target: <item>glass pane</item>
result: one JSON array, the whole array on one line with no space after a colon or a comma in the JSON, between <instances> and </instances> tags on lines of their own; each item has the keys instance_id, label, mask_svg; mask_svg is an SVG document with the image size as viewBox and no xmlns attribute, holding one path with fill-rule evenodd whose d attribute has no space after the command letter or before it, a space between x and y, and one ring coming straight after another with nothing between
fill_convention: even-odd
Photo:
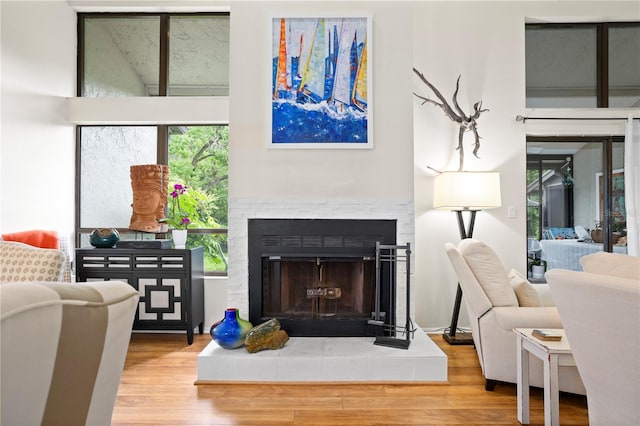
<instances>
[{"instance_id":1,"label":"glass pane","mask_svg":"<svg viewBox=\"0 0 640 426\"><path fill-rule=\"evenodd\" d=\"M375 260L370 259L343 257L339 260L319 257L303 257L275 259L265 256L262 260L262 298L263 316L267 317L308 319L330 317L338 319L369 318L374 310L375 292Z\"/></svg>"},{"instance_id":2,"label":"glass pane","mask_svg":"<svg viewBox=\"0 0 640 426\"><path fill-rule=\"evenodd\" d=\"M188 234L187 243L187 247L191 247L202 246L204 250L204 268L206 273L227 273L227 268L228 250L227 235L225 232L220 234Z\"/></svg>"},{"instance_id":3,"label":"glass pane","mask_svg":"<svg viewBox=\"0 0 640 426\"><path fill-rule=\"evenodd\" d=\"M528 246L529 267L536 258L544 262L547 270L556 268L574 270L581 270L580 258L587 254L604 250L602 231L599 229L603 218L602 188L603 142L581 142L577 137L575 142L527 142L527 204ZM619 233L613 235L612 242L623 235L625 226L623 173L624 151L623 143L613 143L613 158L612 207L610 214L613 231ZM621 245L613 245L613 253L626 253L626 247Z\"/></svg>"},{"instance_id":4,"label":"glass pane","mask_svg":"<svg viewBox=\"0 0 640 426\"><path fill-rule=\"evenodd\" d=\"M147 17L136 16L132 17L85 18L84 33L84 76L82 96L89 97L120 96L154 96L158 94L159 72L159 45L160 23L159 17Z\"/></svg>"},{"instance_id":5,"label":"glass pane","mask_svg":"<svg viewBox=\"0 0 640 426\"><path fill-rule=\"evenodd\" d=\"M171 126L169 130L169 153L170 187L177 183L187 185L187 192L180 197L187 202L182 204L183 212L187 214L191 221L188 229L214 229L227 230L228 166L228 126ZM227 242L225 234L202 235L190 233L186 244L203 245L205 254L205 271L210 272L226 271Z\"/></svg>"},{"instance_id":6,"label":"glass pane","mask_svg":"<svg viewBox=\"0 0 640 426\"><path fill-rule=\"evenodd\" d=\"M573 197L572 190L573 183L571 163L572 163L571 156L566 158L542 160L542 186L543 190L542 203L542 215L543 229L548 232L551 228L567 228L571 227L573 213L572 208ZM558 237L564 238L568 235L563 232L551 235L547 239L554 239Z\"/></svg>"},{"instance_id":7,"label":"glass pane","mask_svg":"<svg viewBox=\"0 0 640 426\"><path fill-rule=\"evenodd\" d=\"M527 168L526 176L527 182L527 237L536 240L541 240L540 210L541 203L540 180L540 176L539 165L537 161L527 161ZM529 244L529 251L532 245L535 246L535 244Z\"/></svg>"},{"instance_id":8,"label":"glass pane","mask_svg":"<svg viewBox=\"0 0 640 426\"><path fill-rule=\"evenodd\" d=\"M624 142L613 143L612 154L613 169L612 180L612 207L611 211L612 225L612 243L616 244L621 236L626 235L626 216L625 195L624 172Z\"/></svg>"},{"instance_id":9,"label":"glass pane","mask_svg":"<svg viewBox=\"0 0 640 426\"><path fill-rule=\"evenodd\" d=\"M596 185L596 174L602 170L603 154L603 147L602 143L593 142L585 144L579 143L574 144L576 151L574 155L574 168L573 172L574 178L573 192L574 196L574 226L579 225L585 228L589 232L597 227L599 221L597 217L596 208L598 200L598 195Z\"/></svg>"},{"instance_id":10,"label":"glass pane","mask_svg":"<svg viewBox=\"0 0 640 426\"><path fill-rule=\"evenodd\" d=\"M564 27L543 27L527 26L525 33L526 65L526 107L531 108L547 107L554 108L597 107L596 92L597 83L596 74L596 26Z\"/></svg>"},{"instance_id":11,"label":"glass pane","mask_svg":"<svg viewBox=\"0 0 640 426\"><path fill-rule=\"evenodd\" d=\"M609 29L609 107L616 108L636 108L640 107L640 25L635 25L629 24L617 26L611 25Z\"/></svg>"},{"instance_id":12,"label":"glass pane","mask_svg":"<svg viewBox=\"0 0 640 426\"><path fill-rule=\"evenodd\" d=\"M128 228L131 217L132 192L129 166L141 164L155 164L157 160L157 127L82 127L80 145L80 228Z\"/></svg>"},{"instance_id":13,"label":"glass pane","mask_svg":"<svg viewBox=\"0 0 640 426\"><path fill-rule=\"evenodd\" d=\"M229 83L229 16L172 16L170 20L169 63L168 94L172 96L227 96Z\"/></svg>"}]
</instances>

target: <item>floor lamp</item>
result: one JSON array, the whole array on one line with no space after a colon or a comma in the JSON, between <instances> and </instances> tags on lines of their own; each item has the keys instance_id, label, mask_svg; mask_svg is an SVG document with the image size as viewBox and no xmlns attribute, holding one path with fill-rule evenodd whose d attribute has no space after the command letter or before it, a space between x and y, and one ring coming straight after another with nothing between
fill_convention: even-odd
<instances>
[{"instance_id":1,"label":"floor lamp","mask_svg":"<svg viewBox=\"0 0 640 426\"><path fill-rule=\"evenodd\" d=\"M476 213L481 210L501 207L500 182L499 172L443 172L434 178L434 192L433 207L437 209L454 211L457 216L458 225L461 239L472 238L475 223ZM455 345L473 344L471 333L457 333L457 327L462 299L462 290L458 282L451 323L448 331L443 334L444 339L450 344ZM463 212L469 212L469 222L465 227Z\"/></svg>"}]
</instances>

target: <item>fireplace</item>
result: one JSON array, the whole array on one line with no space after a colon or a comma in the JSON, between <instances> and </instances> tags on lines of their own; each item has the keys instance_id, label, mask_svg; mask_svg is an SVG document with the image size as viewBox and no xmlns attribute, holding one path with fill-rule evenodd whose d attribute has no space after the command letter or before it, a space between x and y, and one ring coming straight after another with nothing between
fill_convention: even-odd
<instances>
[{"instance_id":1,"label":"fireplace","mask_svg":"<svg viewBox=\"0 0 640 426\"><path fill-rule=\"evenodd\" d=\"M389 325L395 324L395 272L392 265L382 263L376 272L375 242L382 244L396 244L396 220L310 219L248 219L249 300L249 320L255 325L275 317L290 336L324 337L342 337L365 336L379 334L380 328L368 324L375 312L381 312L382 318ZM378 289L376 293L376 276L380 277L378 281Z\"/></svg>"}]
</instances>

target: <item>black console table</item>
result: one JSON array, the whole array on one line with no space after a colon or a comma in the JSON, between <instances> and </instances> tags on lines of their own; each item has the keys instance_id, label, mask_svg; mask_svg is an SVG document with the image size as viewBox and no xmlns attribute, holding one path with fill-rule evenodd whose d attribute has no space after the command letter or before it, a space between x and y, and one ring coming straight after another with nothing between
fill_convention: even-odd
<instances>
[{"instance_id":1,"label":"black console table","mask_svg":"<svg viewBox=\"0 0 640 426\"><path fill-rule=\"evenodd\" d=\"M200 335L203 333L204 311L204 280L203 247L187 249L80 248L76 250L75 263L76 281L80 282L110 280L119 280L127 282L139 292L140 299L133 325L133 330L186 330L188 345L193 343L194 326L198 326Z\"/></svg>"}]
</instances>

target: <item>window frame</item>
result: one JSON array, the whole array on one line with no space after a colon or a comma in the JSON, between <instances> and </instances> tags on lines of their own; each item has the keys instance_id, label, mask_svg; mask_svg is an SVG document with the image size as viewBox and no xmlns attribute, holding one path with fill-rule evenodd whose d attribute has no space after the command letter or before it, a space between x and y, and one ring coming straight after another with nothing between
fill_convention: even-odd
<instances>
[{"instance_id":1,"label":"window frame","mask_svg":"<svg viewBox=\"0 0 640 426\"><path fill-rule=\"evenodd\" d=\"M83 97L82 92L82 88L84 84L84 47L85 19L98 18L134 18L138 16L151 17L159 17L160 21L159 39L159 47L160 53L159 57L160 65L159 63L158 97L171 96L167 95L169 78L168 74L169 66L170 36L170 18L175 16L184 17L223 16L230 17L230 12L208 12L178 13L126 12L91 12L89 13L78 13L77 30L77 76L76 97Z\"/></svg>"},{"instance_id":2,"label":"window frame","mask_svg":"<svg viewBox=\"0 0 640 426\"><path fill-rule=\"evenodd\" d=\"M611 210L612 206L612 201L611 196L612 192L613 156L613 145L616 143L624 143L624 136L610 136L538 136L527 135L526 142L549 142L553 143L570 142L577 142L600 143L602 146L602 163L601 165L603 173L603 211ZM612 238L613 228L613 221L611 216L604 215L601 225L604 232L603 247L603 251L609 252L613 252L613 242ZM526 160L528 163L529 157L540 157L543 155L533 154L526 154Z\"/></svg>"},{"instance_id":3,"label":"window frame","mask_svg":"<svg viewBox=\"0 0 640 426\"><path fill-rule=\"evenodd\" d=\"M544 166L545 162L564 162L567 158L571 158L570 162L573 162L573 154L526 154L526 170L536 170L538 174L538 181L542 178L545 167ZM543 182L538 182L538 198L539 206L537 207L539 216L538 230L538 234L542 240L544 224L543 196L544 186ZM566 221L572 224L574 223L574 209L573 194L570 192L564 194L564 202L566 209L564 213L564 217ZM528 220L528 210L529 206L527 206L527 222ZM535 168L530 166L531 164L535 164ZM527 224L527 233L528 231L528 222Z\"/></svg>"},{"instance_id":4,"label":"window frame","mask_svg":"<svg viewBox=\"0 0 640 426\"><path fill-rule=\"evenodd\" d=\"M632 26L636 26L640 25L640 21L630 21L626 22L620 21L614 21L610 22L596 22L574 23L531 23L525 24L525 38L527 28L574 28L595 27L596 31L596 102L597 108L609 108L609 31L610 27Z\"/></svg>"},{"instance_id":5,"label":"window frame","mask_svg":"<svg viewBox=\"0 0 640 426\"><path fill-rule=\"evenodd\" d=\"M84 83L84 77L85 19L96 18L133 18L139 16L158 16L160 20L159 46L160 52L158 97L167 97L169 61L169 43L170 37L169 30L171 17L178 16L222 16L231 17L229 12L163 13L111 12L97 13L77 13L77 76L76 97L83 97L82 90ZM81 186L81 136L83 127L95 127L99 126L110 127L141 126L155 127L157 131L157 164L168 164L169 138L169 128L176 126L226 126L230 124L217 122L202 123L162 123L147 125L138 124L105 122L88 125L76 125L76 132L75 165L76 169L75 188L75 246L79 247L81 243L81 235L92 232L94 228L84 228L80 226L81 198L80 190ZM228 234L228 228L189 228L188 234ZM205 272L205 276L227 276L229 271L219 272ZM156 238L167 238L167 233L156 234ZM120 232L129 232L129 228L124 229L116 229Z\"/></svg>"},{"instance_id":6,"label":"window frame","mask_svg":"<svg viewBox=\"0 0 640 426\"><path fill-rule=\"evenodd\" d=\"M76 126L76 159L75 200L76 207L75 216L75 244L78 248L81 243L81 235L91 233L94 228L81 227L81 211L82 207L80 190L81 186L81 137L83 128L96 127L127 127L131 126L140 127L153 127L157 128L158 137L156 142L157 154L157 164L168 164L169 127L182 126L228 126L228 124L174 124L152 125L141 125L98 124L94 125L80 125ZM228 228L188 228L188 234L211 235L223 234L228 236ZM209 271L204 274L210 276L227 276L227 271L220 272ZM132 232L127 228L115 228L120 233ZM163 238L167 238L167 233L157 233L156 239Z\"/></svg>"}]
</instances>

